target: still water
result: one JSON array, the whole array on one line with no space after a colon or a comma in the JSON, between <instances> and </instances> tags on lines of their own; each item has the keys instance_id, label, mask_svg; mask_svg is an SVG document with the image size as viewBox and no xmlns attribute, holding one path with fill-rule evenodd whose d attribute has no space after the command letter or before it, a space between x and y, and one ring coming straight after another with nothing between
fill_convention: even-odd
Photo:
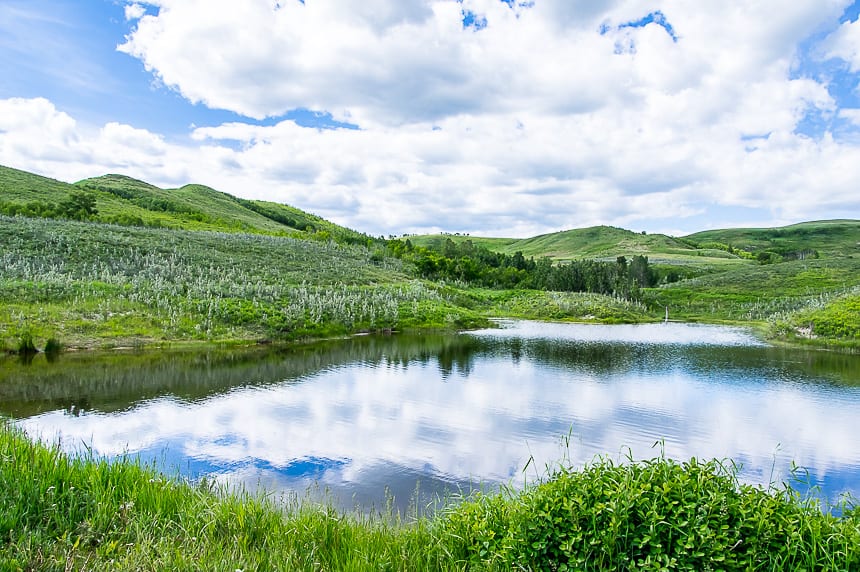
<instances>
[{"instance_id":1,"label":"still water","mask_svg":"<svg viewBox=\"0 0 860 572\"><path fill-rule=\"evenodd\" d=\"M341 506L379 507L392 499L399 508L450 491L506 484L518 486L541 475L540 469L565 457L580 465L602 455L615 460L650 458L661 453L683 461L691 457L731 459L741 465L741 480L758 484L791 481L792 464L804 468L798 475L832 501L844 493L860 494L860 356L770 347L742 329L706 325L666 324L604 326L505 321L498 328L454 335L368 336L289 348L200 352L122 353L101 356L65 355L50 363L41 355L28 364L11 359L0 361L0 414L11 416L31 435L58 442L68 451L88 450L109 458L129 454L156 465L163 471L195 479L204 476L245 489L314 496L324 494Z\"/></svg>"}]
</instances>

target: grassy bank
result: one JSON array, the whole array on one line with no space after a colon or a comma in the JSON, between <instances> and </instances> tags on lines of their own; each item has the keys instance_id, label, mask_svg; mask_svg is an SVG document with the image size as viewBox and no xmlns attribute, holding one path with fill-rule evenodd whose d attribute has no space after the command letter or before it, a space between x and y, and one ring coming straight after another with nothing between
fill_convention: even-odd
<instances>
[{"instance_id":1,"label":"grassy bank","mask_svg":"<svg viewBox=\"0 0 860 572\"><path fill-rule=\"evenodd\" d=\"M860 511L846 506L838 518L786 491L760 489L738 484L730 470L715 462L678 462L662 459L619 466L602 460L577 471L561 465L537 485L441 506L434 516L404 517L383 513L373 515L343 514L324 506L295 501L279 506L269 499L219 493L205 485L177 482L126 460L110 464L99 460L70 458L54 448L30 442L25 436L5 425L0 432L0 566L5 570L424 570L800 570L852 570L860 566Z\"/></svg>"},{"instance_id":2,"label":"grassy bank","mask_svg":"<svg viewBox=\"0 0 860 572\"><path fill-rule=\"evenodd\" d=\"M813 346L860 350L860 314L857 310L858 292L860 288L860 258L846 257L837 259L801 260L768 265L759 265L691 279L649 290L645 293L643 302L652 307L668 306L672 318L695 321L718 321L754 325L772 339Z\"/></svg>"}]
</instances>

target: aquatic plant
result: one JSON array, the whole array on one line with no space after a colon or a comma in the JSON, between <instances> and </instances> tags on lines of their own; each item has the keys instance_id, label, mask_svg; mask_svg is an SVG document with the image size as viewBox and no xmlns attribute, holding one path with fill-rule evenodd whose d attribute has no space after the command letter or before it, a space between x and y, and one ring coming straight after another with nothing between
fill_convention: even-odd
<instances>
[{"instance_id":1,"label":"aquatic plant","mask_svg":"<svg viewBox=\"0 0 860 572\"><path fill-rule=\"evenodd\" d=\"M17 349L17 353L21 355L33 354L39 352L34 343L32 334L28 331L25 331L20 335Z\"/></svg>"}]
</instances>

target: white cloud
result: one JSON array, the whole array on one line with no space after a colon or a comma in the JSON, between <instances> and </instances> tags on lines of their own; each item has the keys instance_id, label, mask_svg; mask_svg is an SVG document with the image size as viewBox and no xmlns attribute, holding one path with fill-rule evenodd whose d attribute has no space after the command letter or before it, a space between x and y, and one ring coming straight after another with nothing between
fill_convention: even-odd
<instances>
[{"instance_id":1,"label":"white cloud","mask_svg":"<svg viewBox=\"0 0 860 572\"><path fill-rule=\"evenodd\" d=\"M826 39L822 46L825 57L844 59L849 65L851 70L854 72L860 71L860 20L856 20L852 22L845 22L832 34Z\"/></svg>"},{"instance_id":2,"label":"white cloud","mask_svg":"<svg viewBox=\"0 0 860 572\"><path fill-rule=\"evenodd\" d=\"M191 100L259 119L299 108L318 110L359 125L360 129L306 129L284 119L264 127L247 120L194 128L188 140L172 141L132 125L82 126L44 100L17 100L35 116L32 125L17 123L0 136L4 161L66 179L118 170L165 186L197 181L242 196L287 202L372 234L440 230L518 236L595 224L610 224L651 231L700 228L683 220L720 207L770 212L774 224L812 218L855 217L860 205L852 180L860 179L860 150L850 141L802 136L795 131L808 112L850 118L850 111L840 111L823 83L791 76L800 42L827 26L836 27L845 0L741 3L620 0L595 3L543 0L528 8L493 0L372 2L282 0L278 5L269 1L157 0L142 14L120 49L142 61L162 82ZM675 38L656 22L637 27L623 26L659 11L672 27ZM462 9L486 19L485 29L462 28ZM63 149L75 157L73 167L60 160ZM743 220L710 220L728 227Z\"/></svg>"},{"instance_id":3,"label":"white cloud","mask_svg":"<svg viewBox=\"0 0 860 572\"><path fill-rule=\"evenodd\" d=\"M142 60L165 83L192 100L257 118L276 116L299 106L327 110L338 116L346 113L364 126L426 121L463 114L501 113L525 110L564 115L618 105L634 105L653 92L710 91L759 81L763 74L785 80L797 43L837 14L844 1L782 3L768 2L730 6L717 2L640 1L589 3L545 0L529 8L513 9L498 0L375 2L284 2L279 10L269 2L213 2L209 0L159 0L159 14L143 17L119 49ZM657 23L637 28L616 27L660 10L680 36L677 43ZM461 10L471 11L487 19L485 30L463 29ZM615 54L619 45L627 47L628 54ZM727 107L736 103L729 97L724 98ZM601 23L609 30L601 35Z\"/></svg>"},{"instance_id":4,"label":"white cloud","mask_svg":"<svg viewBox=\"0 0 860 572\"><path fill-rule=\"evenodd\" d=\"M847 120L856 126L860 127L860 109L856 108L844 108L839 110L839 116Z\"/></svg>"},{"instance_id":5,"label":"white cloud","mask_svg":"<svg viewBox=\"0 0 860 572\"><path fill-rule=\"evenodd\" d=\"M144 15L146 14L146 9L139 4L134 4L126 5L124 8L124 13L126 20L131 21L140 19Z\"/></svg>"}]
</instances>

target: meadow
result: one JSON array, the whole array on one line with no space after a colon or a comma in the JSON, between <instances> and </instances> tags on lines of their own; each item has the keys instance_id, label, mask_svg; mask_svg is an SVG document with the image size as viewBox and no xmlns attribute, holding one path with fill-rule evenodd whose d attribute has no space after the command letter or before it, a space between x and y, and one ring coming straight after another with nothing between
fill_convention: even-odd
<instances>
[{"instance_id":1,"label":"meadow","mask_svg":"<svg viewBox=\"0 0 860 572\"><path fill-rule=\"evenodd\" d=\"M71 184L0 166L0 214L0 238L0 349L25 352L48 348L149 346L188 341L228 343L282 341L343 335L358 332L418 328L461 328L487 325L487 317L512 317L617 323L659 320L668 306L672 319L748 323L774 339L853 350L860 347L857 313L853 311L860 280L860 223L856 221L817 221L773 229L730 229L706 231L678 238L605 226L571 230L524 239L444 235L408 237L422 255L404 248L401 241L370 237L287 205L242 199L196 184L168 190L121 175L105 175ZM555 292L534 273L550 274L549 264L607 267L622 258L644 261L652 278L584 292ZM468 242L504 257L502 268L478 268L474 260L447 257L446 251Z\"/></svg>"},{"instance_id":2,"label":"meadow","mask_svg":"<svg viewBox=\"0 0 860 572\"><path fill-rule=\"evenodd\" d=\"M161 345L185 341L228 343L282 341L343 335L363 331L424 328L453 329L488 325L487 316L539 317L560 319L576 317L598 321L636 321L646 318L644 306L613 297L589 294L477 289L465 284L446 284L417 279L401 260L383 256L364 246L270 235L120 226L88 222L0 216L0 343L8 351L25 350L25 343L42 350L52 341L70 347L96 348Z\"/></svg>"},{"instance_id":3,"label":"meadow","mask_svg":"<svg viewBox=\"0 0 860 572\"><path fill-rule=\"evenodd\" d=\"M367 248L334 243L250 234L179 231L4 216L0 221L0 261L4 269L0 277L0 326L7 348L12 349L23 334L30 334L40 346L52 337L69 344L88 346L104 342L120 345L181 339L210 341L286 339L339 334L407 325L424 317L419 315L424 305L449 309L450 321L465 326L471 318L448 304L435 288L409 278L393 258L374 262Z\"/></svg>"}]
</instances>

